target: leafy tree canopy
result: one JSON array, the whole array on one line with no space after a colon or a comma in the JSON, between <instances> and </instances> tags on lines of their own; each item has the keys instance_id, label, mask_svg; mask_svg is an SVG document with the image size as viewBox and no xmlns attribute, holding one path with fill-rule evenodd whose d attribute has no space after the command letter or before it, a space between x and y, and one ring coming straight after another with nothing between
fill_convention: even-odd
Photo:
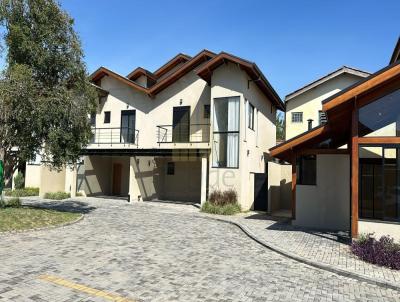
<instances>
[{"instance_id":1,"label":"leafy tree canopy","mask_svg":"<svg viewBox=\"0 0 400 302\"><path fill-rule=\"evenodd\" d=\"M73 19L53 0L0 0L0 24L2 33L3 51L6 61L6 65L0 76L0 159L4 160L9 169L19 161L30 161L37 152L56 169L70 162L74 162L78 159L81 148L87 144L91 136L91 130L87 115L95 110L97 95L95 89L89 82L80 41L73 28Z\"/></svg>"}]
</instances>

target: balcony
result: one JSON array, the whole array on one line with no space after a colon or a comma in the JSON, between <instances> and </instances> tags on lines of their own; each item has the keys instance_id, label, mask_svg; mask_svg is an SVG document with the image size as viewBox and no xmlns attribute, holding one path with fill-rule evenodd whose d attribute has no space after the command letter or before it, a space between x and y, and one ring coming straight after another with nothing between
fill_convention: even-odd
<instances>
[{"instance_id":1,"label":"balcony","mask_svg":"<svg viewBox=\"0 0 400 302\"><path fill-rule=\"evenodd\" d=\"M92 128L93 132L93 136L90 144L100 146L105 145L114 146L112 145L125 146L138 146L139 132L140 131L133 128L125 127L115 127L111 128Z\"/></svg>"},{"instance_id":2,"label":"balcony","mask_svg":"<svg viewBox=\"0 0 400 302\"><path fill-rule=\"evenodd\" d=\"M157 125L157 144L172 143L176 144L183 143L189 144L196 143L209 143L210 139L210 124L192 124L188 125L182 124L175 125Z\"/></svg>"}]
</instances>

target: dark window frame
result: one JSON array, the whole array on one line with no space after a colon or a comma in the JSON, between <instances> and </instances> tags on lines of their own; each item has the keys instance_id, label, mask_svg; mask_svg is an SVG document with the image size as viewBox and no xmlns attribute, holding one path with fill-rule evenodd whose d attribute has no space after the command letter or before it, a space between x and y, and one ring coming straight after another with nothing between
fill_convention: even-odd
<instances>
[{"instance_id":1,"label":"dark window frame","mask_svg":"<svg viewBox=\"0 0 400 302\"><path fill-rule=\"evenodd\" d=\"M255 110L255 106L248 102L248 124L248 128L254 131L254 126Z\"/></svg>"},{"instance_id":2,"label":"dark window frame","mask_svg":"<svg viewBox=\"0 0 400 302\"><path fill-rule=\"evenodd\" d=\"M240 163L240 124L241 124L240 120L241 116L240 107L241 100L240 96L233 96L231 97L222 97L214 98L213 118L214 118L215 112L215 101L232 98L238 98L239 108L238 112L239 126L237 131L215 131L213 128L213 138L215 134L216 135L220 135L227 134L225 135L233 134L237 134L238 136L238 142L237 146L238 150L238 157L237 161L236 166L231 167L223 166L218 166L214 165L214 160L212 160L212 168L221 169L239 169ZM214 148L214 147L215 146L211 147Z\"/></svg>"},{"instance_id":3,"label":"dark window frame","mask_svg":"<svg viewBox=\"0 0 400 302\"><path fill-rule=\"evenodd\" d=\"M203 118L206 119L210 119L211 113L211 111L210 104L206 104L204 105L204 109Z\"/></svg>"},{"instance_id":4,"label":"dark window frame","mask_svg":"<svg viewBox=\"0 0 400 302\"><path fill-rule=\"evenodd\" d=\"M91 113L90 116L90 124L92 127L96 127L96 113Z\"/></svg>"},{"instance_id":5,"label":"dark window frame","mask_svg":"<svg viewBox=\"0 0 400 302\"><path fill-rule=\"evenodd\" d=\"M111 122L111 111L105 111L104 114L104 124L110 124Z\"/></svg>"},{"instance_id":6,"label":"dark window frame","mask_svg":"<svg viewBox=\"0 0 400 302\"><path fill-rule=\"evenodd\" d=\"M297 178L296 180L296 184L300 185L315 186L317 185L317 156L315 155L304 155L306 156L301 156L297 158L296 163L296 174ZM307 172L310 178L312 179L306 179L305 176L304 169L311 169L315 170L311 172ZM311 161L313 161L312 165L307 165L307 167L305 167L306 163L311 163Z\"/></svg>"},{"instance_id":7,"label":"dark window frame","mask_svg":"<svg viewBox=\"0 0 400 302\"><path fill-rule=\"evenodd\" d=\"M166 174L169 175L175 175L175 162L167 162L167 169Z\"/></svg>"}]
</instances>

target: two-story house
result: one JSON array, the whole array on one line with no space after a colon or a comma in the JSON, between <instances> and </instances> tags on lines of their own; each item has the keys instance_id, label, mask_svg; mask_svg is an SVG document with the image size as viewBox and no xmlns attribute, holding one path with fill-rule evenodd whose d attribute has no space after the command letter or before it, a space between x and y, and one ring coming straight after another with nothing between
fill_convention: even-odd
<instances>
[{"instance_id":1,"label":"two-story house","mask_svg":"<svg viewBox=\"0 0 400 302\"><path fill-rule=\"evenodd\" d=\"M286 113L285 114L285 139L287 140L305 132L313 127L322 123L326 122L326 117L324 112L322 109L322 102L326 99L346 88L351 86L370 75L370 73L346 66L344 66L324 76L287 95L285 98Z\"/></svg>"},{"instance_id":2,"label":"two-story house","mask_svg":"<svg viewBox=\"0 0 400 302\"><path fill-rule=\"evenodd\" d=\"M130 201L158 199L191 202L205 202L210 191L232 189L237 191L239 201L243 209L253 208L267 211L270 202L267 178L269 154L267 150L276 144L276 133L275 122L277 110L284 110L284 104L256 64L224 52L216 54L205 49L193 57L179 54L152 73L144 68L136 68L126 77L101 66L90 77L99 90L99 104L96 114L90 117L94 134L92 142L82 151L83 159L76 176L63 177L69 182L60 186L75 191L73 177L77 178L77 190L88 196L112 195L117 196L129 196Z\"/></svg>"}]
</instances>

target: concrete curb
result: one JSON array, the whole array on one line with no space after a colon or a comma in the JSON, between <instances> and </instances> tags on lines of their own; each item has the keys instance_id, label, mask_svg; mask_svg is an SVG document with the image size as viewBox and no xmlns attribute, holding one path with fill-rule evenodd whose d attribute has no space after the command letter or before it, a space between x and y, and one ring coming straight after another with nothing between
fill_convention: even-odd
<instances>
[{"instance_id":1,"label":"concrete curb","mask_svg":"<svg viewBox=\"0 0 400 302\"><path fill-rule=\"evenodd\" d=\"M39 231L56 229L61 228L72 225L78 223L84 219L85 215L84 214L80 214L82 215L76 219L72 221L61 224L48 226L44 227L35 228L20 230L16 230L10 231L0 232L0 236L4 236L16 234L27 233ZM36 208L44 209L46 208L37 207Z\"/></svg>"},{"instance_id":2,"label":"concrete curb","mask_svg":"<svg viewBox=\"0 0 400 302\"><path fill-rule=\"evenodd\" d=\"M292 253L284 250L269 243L259 238L247 227L238 222L222 219L224 218L219 218L207 216L195 216L200 218L213 220L228 223L237 227L242 231L250 238L254 241L267 248L281 255L301 263L336 274L363 282L398 291L400 291L400 285L388 281L382 280L377 280L371 277L366 276L330 265L317 262L310 260Z\"/></svg>"}]
</instances>

